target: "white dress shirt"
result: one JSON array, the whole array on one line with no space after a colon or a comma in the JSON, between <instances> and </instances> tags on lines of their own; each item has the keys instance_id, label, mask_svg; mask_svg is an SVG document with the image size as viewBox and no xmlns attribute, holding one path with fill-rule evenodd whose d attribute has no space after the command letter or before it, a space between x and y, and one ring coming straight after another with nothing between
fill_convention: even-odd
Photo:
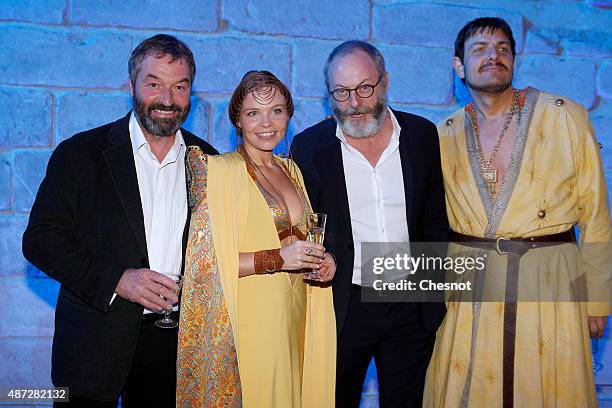
<instances>
[{"instance_id":1,"label":"white dress shirt","mask_svg":"<svg viewBox=\"0 0 612 408\"><path fill-rule=\"evenodd\" d=\"M399 137L401 129L391 110L387 107L393 126L393 130L389 143L374 167L370 163L358 150L349 145L339 124L336 129L336 136L341 142L341 148L354 246L354 263L352 279L353 284L361 285L362 281L361 276L361 242L409 242L404 189L399 148Z\"/></svg>"},{"instance_id":2,"label":"white dress shirt","mask_svg":"<svg viewBox=\"0 0 612 408\"><path fill-rule=\"evenodd\" d=\"M185 167L185 155L186 149L184 140L180 130L177 131L174 143L162 162L155 157L133 113L129 123L129 129L135 163L143 214L149 264L151 270L164 274L179 274L181 270L182 256L182 243L183 231L187 215L187 201Z\"/></svg>"}]
</instances>

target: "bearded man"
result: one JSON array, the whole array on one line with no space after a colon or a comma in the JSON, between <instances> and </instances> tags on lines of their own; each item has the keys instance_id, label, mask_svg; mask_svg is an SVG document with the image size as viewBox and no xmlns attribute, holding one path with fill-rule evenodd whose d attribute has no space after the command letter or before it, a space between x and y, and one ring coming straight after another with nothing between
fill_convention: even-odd
<instances>
[{"instance_id":1,"label":"bearded man","mask_svg":"<svg viewBox=\"0 0 612 408\"><path fill-rule=\"evenodd\" d=\"M373 356L377 368L381 407L420 407L426 370L434 343L436 330L444 315L444 306L440 303L367 302L361 298L366 279L362 275L361 246L362 242L423 242L446 241L448 234L437 131L432 123L422 117L389 109L386 97L389 81L383 56L374 46L361 41L348 41L340 45L331 52L325 65L324 74L333 116L295 136L291 152L302 172L314 211L328 213L324 245L337 259L337 270L333 285L338 338L336 389L336 407L358 407L368 366Z\"/></svg>"},{"instance_id":2,"label":"bearded man","mask_svg":"<svg viewBox=\"0 0 612 408\"><path fill-rule=\"evenodd\" d=\"M181 273L189 220L185 163L185 149L193 144L212 154L217 153L210 145L180 127L189 114L191 89L196 71L192 52L184 43L169 35L157 35L143 41L132 53L128 66L134 110L115 122L76 135L59 144L51 156L45 177L39 189L23 239L23 254L34 265L61 284L56 308L52 360L52 379L55 386L69 387L70 403L56 402L58 406L93 407L117 407L119 395L124 407L156 406L175 407L177 329L162 329L153 325L163 310L171 310L177 301L178 285L167 275Z\"/></svg>"}]
</instances>

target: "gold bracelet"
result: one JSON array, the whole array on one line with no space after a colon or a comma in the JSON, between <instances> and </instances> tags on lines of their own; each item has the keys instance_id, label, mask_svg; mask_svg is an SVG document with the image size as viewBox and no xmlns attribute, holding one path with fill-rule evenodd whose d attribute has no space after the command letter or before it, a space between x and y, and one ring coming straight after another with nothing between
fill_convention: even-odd
<instances>
[{"instance_id":1,"label":"gold bracelet","mask_svg":"<svg viewBox=\"0 0 612 408\"><path fill-rule=\"evenodd\" d=\"M256 274L274 273L282 268L284 261L280 254L280 249L273 249L271 250L264 250L258 251L254 253L254 269Z\"/></svg>"}]
</instances>

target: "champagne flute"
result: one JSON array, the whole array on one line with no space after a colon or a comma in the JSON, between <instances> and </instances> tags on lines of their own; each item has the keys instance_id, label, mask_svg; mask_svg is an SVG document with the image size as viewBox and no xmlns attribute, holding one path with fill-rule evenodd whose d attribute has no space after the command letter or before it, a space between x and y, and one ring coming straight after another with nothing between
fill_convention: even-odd
<instances>
[{"instance_id":1,"label":"champagne flute","mask_svg":"<svg viewBox=\"0 0 612 408\"><path fill-rule=\"evenodd\" d=\"M156 320L155 323L156 326L162 328L174 328L178 327L178 322L170 318L171 310L164 310L164 318ZM173 273L166 275L171 278L177 284L178 288L176 292L177 296L180 291L182 286L182 280L183 276L179 273L180 274Z\"/></svg>"},{"instance_id":2,"label":"champagne flute","mask_svg":"<svg viewBox=\"0 0 612 408\"><path fill-rule=\"evenodd\" d=\"M324 238L327 214L323 213L309 213L307 219L307 227L308 231L307 236L307 240L310 242L315 242L323 245ZM320 279L320 272L315 269L312 270L304 273L304 279L309 280L316 280Z\"/></svg>"}]
</instances>

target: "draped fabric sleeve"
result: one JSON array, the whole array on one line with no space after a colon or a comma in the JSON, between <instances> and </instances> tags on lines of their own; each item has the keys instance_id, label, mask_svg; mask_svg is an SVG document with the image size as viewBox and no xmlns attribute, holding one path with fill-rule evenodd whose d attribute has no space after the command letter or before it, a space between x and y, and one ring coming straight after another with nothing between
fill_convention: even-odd
<instances>
[{"instance_id":1,"label":"draped fabric sleeve","mask_svg":"<svg viewBox=\"0 0 612 408\"><path fill-rule=\"evenodd\" d=\"M182 294L177 360L177 407L237 407L242 405L242 397L236 341L238 289L238 265L236 212L240 210L223 204L235 193L232 172L225 171L225 160L218 156L207 156L198 147L189 147L187 154L187 162L189 182L189 196L192 212L188 243L185 256L185 273ZM224 233L218 232L221 227ZM238 201L228 201L234 204Z\"/></svg>"},{"instance_id":2,"label":"draped fabric sleeve","mask_svg":"<svg viewBox=\"0 0 612 408\"><path fill-rule=\"evenodd\" d=\"M566 101L567 108L560 112L560 120L566 124L576 152L576 167L578 194L578 221L577 225L580 231L580 246L582 263L587 279L589 297L590 301L587 306L587 312L589 316L607 316L610 312L610 303L612 295L612 231L608 201L607 185L605 180L600 152L588 114L584 108L571 101Z\"/></svg>"},{"instance_id":3,"label":"draped fabric sleeve","mask_svg":"<svg viewBox=\"0 0 612 408\"><path fill-rule=\"evenodd\" d=\"M326 286L307 285L306 323L304 349L304 358L302 388L302 407L306 408L313 407L335 407L336 351L336 329L335 314L333 306L332 288L331 284ZM295 163L287 158L286 164L295 181L302 190L307 200L308 198L301 172Z\"/></svg>"}]
</instances>

